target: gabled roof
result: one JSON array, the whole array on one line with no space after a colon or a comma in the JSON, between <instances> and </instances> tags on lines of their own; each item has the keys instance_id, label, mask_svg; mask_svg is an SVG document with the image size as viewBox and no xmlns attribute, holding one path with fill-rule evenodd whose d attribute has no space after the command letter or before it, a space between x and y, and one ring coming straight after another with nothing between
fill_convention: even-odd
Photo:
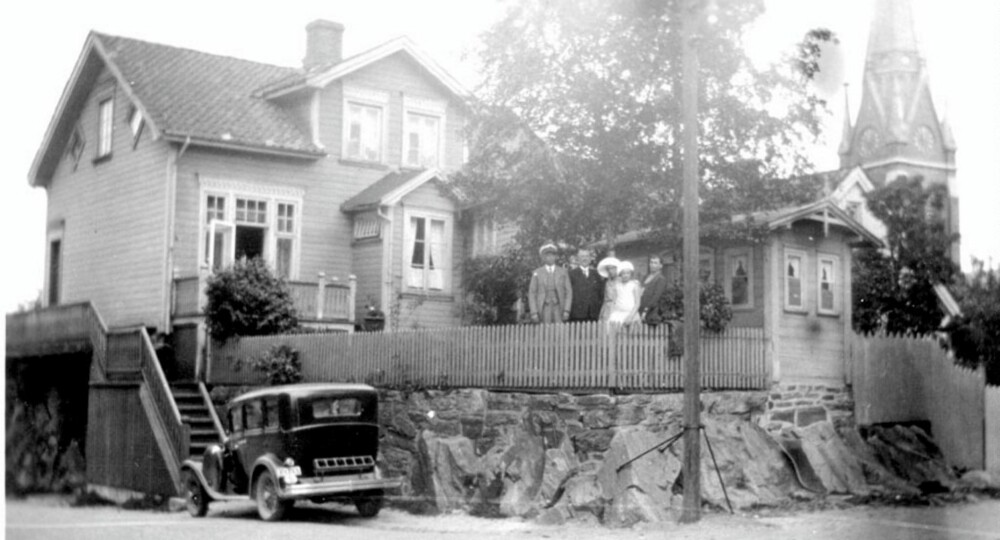
<instances>
[{"instance_id":1,"label":"gabled roof","mask_svg":"<svg viewBox=\"0 0 1000 540\"><path fill-rule=\"evenodd\" d=\"M317 157L324 154L279 106L253 94L257 88L284 79L301 70L276 66L127 38L90 32L50 123L29 174L31 185L45 183L53 172L78 116L78 111L87 98L97 78L106 66L116 81L116 88L139 109L155 138L248 151L306 157Z\"/></svg>"},{"instance_id":2,"label":"gabled roof","mask_svg":"<svg viewBox=\"0 0 1000 540\"><path fill-rule=\"evenodd\" d=\"M341 206L342 211L349 213L373 209L383 205L390 206L396 204L405 196L426 183L433 180L438 182L443 186L447 186L445 177L437 169L433 169L406 171L395 171L388 174L366 188L345 202ZM453 190L449 191L457 197Z\"/></svg>"},{"instance_id":3,"label":"gabled roof","mask_svg":"<svg viewBox=\"0 0 1000 540\"><path fill-rule=\"evenodd\" d=\"M847 195L851 188L856 185L860 187L862 193L867 193L873 190L874 186L863 169L859 166L855 166L847 171L830 195L831 199L838 200Z\"/></svg>"},{"instance_id":4,"label":"gabled roof","mask_svg":"<svg viewBox=\"0 0 1000 540\"><path fill-rule=\"evenodd\" d=\"M769 211L757 212L749 215L754 221L764 224L771 230L789 226L797 221L808 220L816 221L828 226L832 225L848 229L858 235L863 240L877 246L882 246L882 241L866 227L854 219L844 210L839 207L832 199L828 197L808 204ZM747 218L745 216L735 216L733 221L740 221Z\"/></svg>"},{"instance_id":5,"label":"gabled roof","mask_svg":"<svg viewBox=\"0 0 1000 540\"><path fill-rule=\"evenodd\" d=\"M401 36L336 63L315 67L307 71L291 74L283 79L266 85L262 85L258 90L261 95L267 98L277 97L309 88L323 88L332 82L397 53L403 53L408 55L443 87L457 98L464 99L471 95L460 83L418 47L407 36Z\"/></svg>"}]
</instances>

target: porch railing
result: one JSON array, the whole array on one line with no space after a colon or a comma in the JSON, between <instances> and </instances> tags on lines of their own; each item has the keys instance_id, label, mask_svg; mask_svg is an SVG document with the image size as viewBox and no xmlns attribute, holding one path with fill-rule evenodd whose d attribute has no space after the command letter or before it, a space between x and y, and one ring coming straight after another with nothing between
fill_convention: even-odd
<instances>
[{"instance_id":1,"label":"porch railing","mask_svg":"<svg viewBox=\"0 0 1000 540\"><path fill-rule=\"evenodd\" d=\"M355 316L356 277L352 274L346 283L339 282L336 278L328 278L321 271L316 282L300 281L287 281L293 302L300 319L309 322L343 321L354 323ZM172 314L174 318L197 316L201 315L203 306L202 293L202 279L197 276L187 276L174 279L172 303Z\"/></svg>"},{"instance_id":2,"label":"porch railing","mask_svg":"<svg viewBox=\"0 0 1000 540\"><path fill-rule=\"evenodd\" d=\"M105 352L107 327L97 311L90 302L60 305L41 309L6 315L6 354L8 358L65 352L90 349L95 367L98 371L97 379L102 379L106 368Z\"/></svg>"},{"instance_id":3,"label":"porch railing","mask_svg":"<svg viewBox=\"0 0 1000 540\"><path fill-rule=\"evenodd\" d=\"M681 357L670 354L680 348L670 346L670 331L664 326L656 330L640 327L621 332L608 332L600 322L579 324L470 327L388 333L313 334L240 338L223 344L213 343L209 379L210 383L262 384L263 376L249 368L246 361L260 357L275 345L286 344L298 351L305 381L355 381L381 386L472 387L507 389L598 389L672 390L683 388L684 367ZM768 343L762 328L728 328L724 333L702 335L702 384L705 388L728 389L761 389L769 387Z\"/></svg>"}]
</instances>

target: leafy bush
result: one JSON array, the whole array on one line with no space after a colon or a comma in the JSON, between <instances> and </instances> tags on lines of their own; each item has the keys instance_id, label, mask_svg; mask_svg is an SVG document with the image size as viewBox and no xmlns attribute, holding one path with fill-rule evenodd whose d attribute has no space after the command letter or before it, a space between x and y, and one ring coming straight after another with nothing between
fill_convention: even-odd
<instances>
[{"instance_id":1,"label":"leafy bush","mask_svg":"<svg viewBox=\"0 0 1000 540\"><path fill-rule=\"evenodd\" d=\"M262 357L251 360L248 364L255 370L265 374L270 385L292 384L302 381L301 364L298 351L285 344L272 346Z\"/></svg>"},{"instance_id":2,"label":"leafy bush","mask_svg":"<svg viewBox=\"0 0 1000 540\"><path fill-rule=\"evenodd\" d=\"M217 272L208 279L206 294L207 304L205 312L209 331L213 338L222 341L235 336L267 335L286 332L298 327L298 322L289 290L283 279L275 276L263 260L255 258L236 262L232 267Z\"/></svg>"},{"instance_id":3,"label":"leafy bush","mask_svg":"<svg viewBox=\"0 0 1000 540\"><path fill-rule=\"evenodd\" d=\"M713 332L720 332L724 330L732 318L733 314L724 290L720 284L710 284L700 286L700 312L701 328ZM679 284L667 288L662 295L658 304L647 317L649 322L654 323L681 320L684 314L683 295L683 288Z\"/></svg>"},{"instance_id":4,"label":"leafy bush","mask_svg":"<svg viewBox=\"0 0 1000 540\"><path fill-rule=\"evenodd\" d=\"M511 249L499 255L484 255L473 258L463 263L465 288L469 295L465 307L468 318L472 324L489 325L513 324L517 322L514 307L522 292L526 290L530 279L532 268L520 251Z\"/></svg>"}]
</instances>

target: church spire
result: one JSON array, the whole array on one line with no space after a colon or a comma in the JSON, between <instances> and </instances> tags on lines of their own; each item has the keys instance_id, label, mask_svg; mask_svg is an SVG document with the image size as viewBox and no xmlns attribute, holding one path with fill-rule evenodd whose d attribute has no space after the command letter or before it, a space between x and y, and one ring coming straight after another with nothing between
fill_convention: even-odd
<instances>
[{"instance_id":1,"label":"church spire","mask_svg":"<svg viewBox=\"0 0 1000 540\"><path fill-rule=\"evenodd\" d=\"M851 141L853 133L853 128L851 122L851 112L849 104L849 91L848 84L844 82L844 109L842 126L841 141L838 149L838 153L841 158L841 166L845 168L847 159L851 149Z\"/></svg>"}]
</instances>

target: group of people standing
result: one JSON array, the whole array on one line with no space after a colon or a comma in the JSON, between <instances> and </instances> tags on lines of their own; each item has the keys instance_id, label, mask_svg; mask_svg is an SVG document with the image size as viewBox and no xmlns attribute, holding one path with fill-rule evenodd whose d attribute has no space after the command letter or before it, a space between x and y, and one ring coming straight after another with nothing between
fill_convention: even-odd
<instances>
[{"instance_id":1,"label":"group of people standing","mask_svg":"<svg viewBox=\"0 0 1000 540\"><path fill-rule=\"evenodd\" d=\"M652 319L647 317L657 304L667 285L666 280L662 273L662 262L658 256L651 257L649 273L641 284L635 277L635 268L631 262L609 257L601 260L596 267L592 267L593 255L590 250L582 249L577 252L575 264L571 265L568 269L556 264L558 249L554 244L546 244L538 250L544 264L533 272L529 288L529 308L532 321L544 323L604 321L611 330L641 322L653 323Z\"/></svg>"}]
</instances>

